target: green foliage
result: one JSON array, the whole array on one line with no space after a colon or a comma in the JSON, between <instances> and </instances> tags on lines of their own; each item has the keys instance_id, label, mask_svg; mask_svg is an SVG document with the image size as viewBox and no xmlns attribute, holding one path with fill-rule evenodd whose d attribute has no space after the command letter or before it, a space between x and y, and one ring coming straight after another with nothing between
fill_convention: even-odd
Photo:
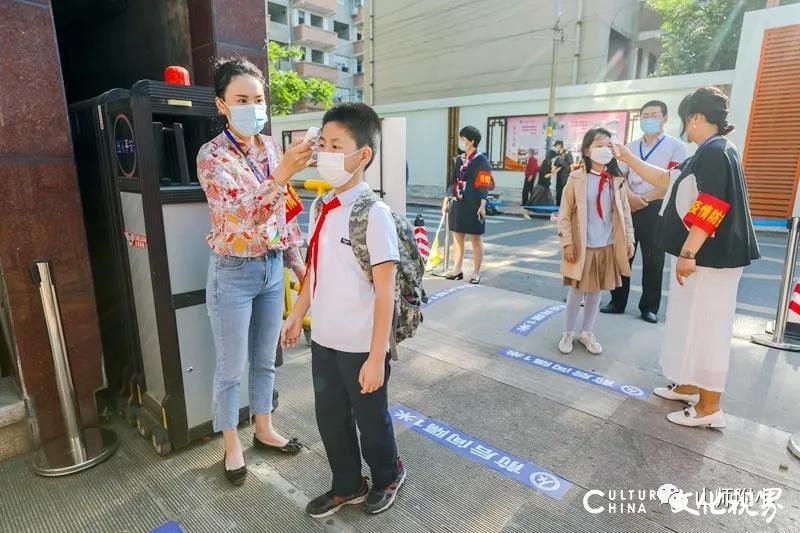
<instances>
[{"instance_id":1,"label":"green foliage","mask_svg":"<svg viewBox=\"0 0 800 533\"><path fill-rule=\"evenodd\" d=\"M273 115L287 115L292 113L294 105L301 101L320 103L327 109L331 107L335 90L335 85L329 81L316 78L302 79L294 70L281 70L283 61L302 59L303 53L301 48L283 46L273 42L269 42L268 49L269 71L269 84L271 100L271 110Z\"/></svg>"},{"instance_id":2,"label":"green foliage","mask_svg":"<svg viewBox=\"0 0 800 533\"><path fill-rule=\"evenodd\" d=\"M764 8L765 0L647 0L649 6L661 15L663 21L661 27L664 34L659 38L664 50L659 60L658 75L673 75L699 72L734 69L741 34L744 12ZM800 0L783 0L780 4L794 4Z\"/></svg>"}]
</instances>

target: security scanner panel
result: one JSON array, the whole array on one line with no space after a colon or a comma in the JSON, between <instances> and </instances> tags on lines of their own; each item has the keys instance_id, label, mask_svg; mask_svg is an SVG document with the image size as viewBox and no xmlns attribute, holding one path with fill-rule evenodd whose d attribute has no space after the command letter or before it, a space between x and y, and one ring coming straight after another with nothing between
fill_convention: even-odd
<instances>
[{"instance_id":1,"label":"security scanner panel","mask_svg":"<svg viewBox=\"0 0 800 533\"><path fill-rule=\"evenodd\" d=\"M210 250L205 238L209 230L209 216L205 196L197 180L196 155L201 146L220 132L225 122L218 116L211 88L142 80L128 91L116 90L70 107L74 131L78 130L76 149L99 311L101 319L106 368L115 373L113 381L125 395L124 409L131 423L135 421L142 435L151 439L159 454L211 433L211 397L215 352L205 301L205 288ZM248 386L244 380L240 391L242 419L247 413Z\"/></svg>"}]
</instances>

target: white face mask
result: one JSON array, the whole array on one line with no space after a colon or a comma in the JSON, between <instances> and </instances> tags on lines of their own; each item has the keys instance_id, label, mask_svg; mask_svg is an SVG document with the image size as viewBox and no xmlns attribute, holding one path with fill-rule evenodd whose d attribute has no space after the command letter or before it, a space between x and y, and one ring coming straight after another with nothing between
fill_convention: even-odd
<instances>
[{"instance_id":1,"label":"white face mask","mask_svg":"<svg viewBox=\"0 0 800 533\"><path fill-rule=\"evenodd\" d=\"M459 139L458 143L458 147L462 152L466 152L466 144L463 140Z\"/></svg>"},{"instance_id":2,"label":"white face mask","mask_svg":"<svg viewBox=\"0 0 800 533\"><path fill-rule=\"evenodd\" d=\"M359 153L358 151L346 155L342 153L330 152L318 152L317 167L321 178L335 188L341 187L347 183L359 169L361 165L355 169L352 173L347 171L344 166L345 158L353 155Z\"/></svg>"},{"instance_id":3,"label":"white face mask","mask_svg":"<svg viewBox=\"0 0 800 533\"><path fill-rule=\"evenodd\" d=\"M613 153L610 147L602 146L604 147L596 147L590 150L590 159L595 162L599 164L605 165L609 163L613 158Z\"/></svg>"},{"instance_id":4,"label":"white face mask","mask_svg":"<svg viewBox=\"0 0 800 533\"><path fill-rule=\"evenodd\" d=\"M268 121L268 117L265 104L228 105L226 102L226 106L230 112L230 125L239 133L246 136L252 136L257 134L264 128Z\"/></svg>"}]
</instances>

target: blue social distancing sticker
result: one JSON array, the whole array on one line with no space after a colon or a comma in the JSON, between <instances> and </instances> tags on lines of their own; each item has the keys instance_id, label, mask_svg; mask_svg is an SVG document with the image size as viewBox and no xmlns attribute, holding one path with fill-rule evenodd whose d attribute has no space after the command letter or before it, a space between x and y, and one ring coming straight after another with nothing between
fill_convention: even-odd
<instances>
[{"instance_id":1,"label":"blue social distancing sticker","mask_svg":"<svg viewBox=\"0 0 800 533\"><path fill-rule=\"evenodd\" d=\"M176 521L170 521L166 523L151 531L151 533L183 533L182 529Z\"/></svg>"},{"instance_id":2,"label":"blue social distancing sticker","mask_svg":"<svg viewBox=\"0 0 800 533\"><path fill-rule=\"evenodd\" d=\"M622 394L628 397L644 400L650 397L651 391L640 387L621 383L596 373L584 370L570 365L566 365L546 358L508 348L501 348L497 353L501 356L540 368L592 385Z\"/></svg>"},{"instance_id":3,"label":"blue social distancing sticker","mask_svg":"<svg viewBox=\"0 0 800 533\"><path fill-rule=\"evenodd\" d=\"M557 500L561 500L572 486L570 482L535 464L499 449L488 443L452 427L445 423L428 417L401 404L394 404L389 410L394 422L408 428L432 441L437 443L473 461L481 464L503 475L519 482Z\"/></svg>"},{"instance_id":4,"label":"blue social distancing sticker","mask_svg":"<svg viewBox=\"0 0 800 533\"><path fill-rule=\"evenodd\" d=\"M523 336L527 336L540 325L562 311L567 307L563 304L557 304L545 308L530 316L512 328L510 332Z\"/></svg>"},{"instance_id":5,"label":"blue social distancing sticker","mask_svg":"<svg viewBox=\"0 0 800 533\"><path fill-rule=\"evenodd\" d=\"M465 290L479 287L479 285L471 284L462 284L464 285L459 285L442 290L428 296L428 302L421 305L422 308L429 306L434 303L455 293Z\"/></svg>"}]
</instances>

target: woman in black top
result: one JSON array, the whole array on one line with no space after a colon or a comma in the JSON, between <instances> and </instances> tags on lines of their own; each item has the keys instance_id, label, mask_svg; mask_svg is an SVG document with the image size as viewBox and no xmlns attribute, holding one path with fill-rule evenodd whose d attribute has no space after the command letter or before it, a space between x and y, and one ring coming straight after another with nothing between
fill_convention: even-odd
<instances>
[{"instance_id":1,"label":"woman in black top","mask_svg":"<svg viewBox=\"0 0 800 533\"><path fill-rule=\"evenodd\" d=\"M528 204L535 205L553 206L555 202L551 190L551 175L552 161L556 156L555 151L551 149L543 161L539 171L538 179L534 187Z\"/></svg>"},{"instance_id":2,"label":"woman in black top","mask_svg":"<svg viewBox=\"0 0 800 533\"><path fill-rule=\"evenodd\" d=\"M657 187L669 188L662 207L662 246L672 257L673 277L671 281L665 331L660 361L663 373L674 385L655 389L654 393L668 399L683 401L690 404L689 408L668 414L670 422L686 426L725 427L725 419L720 407L720 398L725 386L730 356L730 343L736 304L736 295L743 268L760 257L749 209L744 173L737 148L724 136L734 129L727 121L728 97L718 89L708 86L692 91L681 103L678 111L687 139L699 145L696 153L674 169L666 171L643 162L622 146L615 146L618 156L644 179Z\"/></svg>"},{"instance_id":3,"label":"woman in black top","mask_svg":"<svg viewBox=\"0 0 800 533\"><path fill-rule=\"evenodd\" d=\"M490 164L485 154L478 152L477 148L482 137L478 129L472 126L466 126L460 130L459 149L465 152L455 160L448 193L454 200L450 203L450 198L446 198L443 208L443 213L447 213L449 204L449 227L454 233L454 245L455 263L454 270L445 277L451 280L460 280L464 278L462 269L465 235L469 235L473 253L473 272L470 278L470 283L479 284L483 252L483 244L480 236L485 232L486 202L489 190L494 187Z\"/></svg>"}]
</instances>

